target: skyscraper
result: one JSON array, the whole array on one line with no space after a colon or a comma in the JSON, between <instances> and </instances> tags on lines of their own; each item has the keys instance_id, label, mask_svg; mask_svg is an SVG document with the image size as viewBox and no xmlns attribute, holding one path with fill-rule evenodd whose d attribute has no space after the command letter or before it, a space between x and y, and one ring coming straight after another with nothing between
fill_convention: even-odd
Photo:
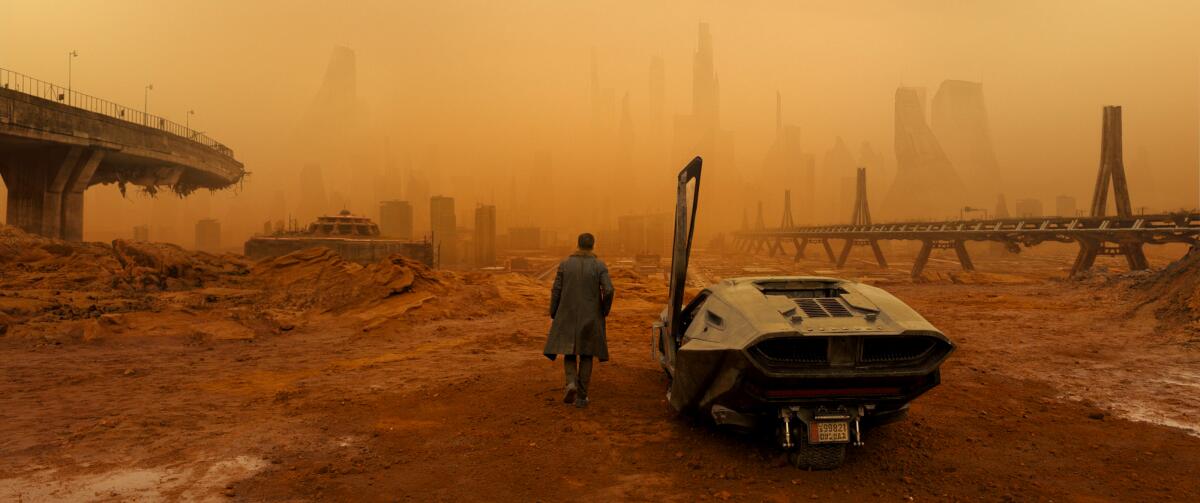
<instances>
[{"instance_id":1,"label":"skyscraper","mask_svg":"<svg viewBox=\"0 0 1200 503\"><path fill-rule=\"evenodd\" d=\"M814 206L811 200L813 192L811 187L805 187L805 171L804 154L800 147L800 127L785 124L782 109L782 95L776 92L776 138L765 155L762 175L757 185L758 189L773 193L779 189L790 190L799 196L798 206L799 214L799 221L811 221L811 210Z\"/></svg>"},{"instance_id":2,"label":"skyscraper","mask_svg":"<svg viewBox=\"0 0 1200 503\"><path fill-rule=\"evenodd\" d=\"M385 236L398 239L409 240L413 239L413 207L408 201L391 200L381 202L379 226L381 233Z\"/></svg>"},{"instance_id":3,"label":"skyscraper","mask_svg":"<svg viewBox=\"0 0 1200 503\"><path fill-rule=\"evenodd\" d=\"M940 86L932 101L930 126L968 191L968 203L981 205L987 202L997 192L1002 190L1002 177L991 139L989 122L981 83L956 80L946 80Z\"/></svg>"},{"instance_id":4,"label":"skyscraper","mask_svg":"<svg viewBox=\"0 0 1200 503\"><path fill-rule=\"evenodd\" d=\"M924 89L901 87L895 93L895 139L896 173L882 209L887 219L938 218L956 217L959 209L967 203L964 199L964 186L926 120Z\"/></svg>"},{"instance_id":5,"label":"skyscraper","mask_svg":"<svg viewBox=\"0 0 1200 503\"><path fill-rule=\"evenodd\" d=\"M707 185L715 188L716 194L709 200L714 202L708 214L718 216L717 227L732 228L737 224L731 216L736 213L736 187L743 186L743 181L737 179L737 170L733 163L734 147L733 134L721 129L719 98L719 79L715 70L713 41L708 23L700 23L698 31L698 46L693 56L692 109L690 114L676 116L671 161L680 166L696 156L703 156L706 167L716 168L706 171Z\"/></svg>"},{"instance_id":6,"label":"skyscraper","mask_svg":"<svg viewBox=\"0 0 1200 503\"><path fill-rule=\"evenodd\" d=\"M476 267L489 267L495 265L496 261L496 207L492 205L480 205L475 209L474 246L474 254Z\"/></svg>"},{"instance_id":7,"label":"skyscraper","mask_svg":"<svg viewBox=\"0 0 1200 503\"><path fill-rule=\"evenodd\" d=\"M662 57L655 56L651 58L649 72L648 100L649 106L649 123L648 132L653 136L658 137L662 135L662 128L664 127L665 115L665 69Z\"/></svg>"},{"instance_id":8,"label":"skyscraper","mask_svg":"<svg viewBox=\"0 0 1200 503\"><path fill-rule=\"evenodd\" d=\"M454 199L450 197L440 196L432 196L430 200L431 230L435 253L436 261L440 266L455 265L459 262L458 252L457 224Z\"/></svg>"},{"instance_id":9,"label":"skyscraper","mask_svg":"<svg viewBox=\"0 0 1200 503\"><path fill-rule=\"evenodd\" d=\"M219 222L214 219L200 219L195 225L195 249L201 251L212 253L219 253L221 246L221 227Z\"/></svg>"},{"instance_id":10,"label":"skyscraper","mask_svg":"<svg viewBox=\"0 0 1200 503\"><path fill-rule=\"evenodd\" d=\"M300 171L300 199L297 204L297 217L302 221L309 221L330 211L326 189L326 185L320 165L314 163L304 164Z\"/></svg>"}]
</instances>

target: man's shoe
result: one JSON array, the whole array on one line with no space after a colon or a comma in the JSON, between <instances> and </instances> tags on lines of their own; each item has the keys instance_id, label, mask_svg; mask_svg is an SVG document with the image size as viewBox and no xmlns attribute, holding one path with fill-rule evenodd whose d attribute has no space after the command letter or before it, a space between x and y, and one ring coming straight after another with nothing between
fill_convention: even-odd
<instances>
[{"instance_id":1,"label":"man's shoe","mask_svg":"<svg viewBox=\"0 0 1200 503\"><path fill-rule=\"evenodd\" d=\"M576 408L586 408L589 402L588 398L580 396L582 397L577 398L574 402Z\"/></svg>"},{"instance_id":2,"label":"man's shoe","mask_svg":"<svg viewBox=\"0 0 1200 503\"><path fill-rule=\"evenodd\" d=\"M570 404L576 401L577 389L576 385L568 385L562 402Z\"/></svg>"}]
</instances>

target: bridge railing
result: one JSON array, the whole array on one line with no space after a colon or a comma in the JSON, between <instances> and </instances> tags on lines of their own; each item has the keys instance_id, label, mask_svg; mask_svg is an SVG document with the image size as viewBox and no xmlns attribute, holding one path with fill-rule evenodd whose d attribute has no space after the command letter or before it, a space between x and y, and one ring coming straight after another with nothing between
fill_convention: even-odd
<instances>
[{"instance_id":1,"label":"bridge railing","mask_svg":"<svg viewBox=\"0 0 1200 503\"><path fill-rule=\"evenodd\" d=\"M0 88L7 89L103 115L131 123L160 130L200 144L232 159L234 151L201 132L189 128L167 119L109 101L78 92L59 85L37 79L20 73L0 68Z\"/></svg>"}]
</instances>

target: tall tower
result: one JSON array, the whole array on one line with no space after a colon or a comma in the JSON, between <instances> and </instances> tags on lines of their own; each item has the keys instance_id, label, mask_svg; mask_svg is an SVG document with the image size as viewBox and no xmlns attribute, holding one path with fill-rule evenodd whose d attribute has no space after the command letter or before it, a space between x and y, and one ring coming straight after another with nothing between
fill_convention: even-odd
<instances>
[{"instance_id":1,"label":"tall tower","mask_svg":"<svg viewBox=\"0 0 1200 503\"><path fill-rule=\"evenodd\" d=\"M896 170L892 185L887 195L883 209L889 219L944 218L958 213L956 209L966 205L964 185L944 151L938 139L928 125L926 119L926 106L924 89L901 87L895 92L895 108L894 143L896 162Z\"/></svg>"},{"instance_id":2,"label":"tall tower","mask_svg":"<svg viewBox=\"0 0 1200 503\"><path fill-rule=\"evenodd\" d=\"M479 267L489 267L495 265L496 257L496 207L492 205L481 205L476 208L475 217L474 240L473 238L475 264Z\"/></svg>"},{"instance_id":3,"label":"tall tower","mask_svg":"<svg viewBox=\"0 0 1200 503\"><path fill-rule=\"evenodd\" d=\"M932 101L930 126L946 155L963 181L969 198L965 202L975 205L982 205L997 191L1002 190L1002 174L992 143L988 116L985 104L981 83L955 80L946 80L940 85Z\"/></svg>"},{"instance_id":4,"label":"tall tower","mask_svg":"<svg viewBox=\"0 0 1200 503\"><path fill-rule=\"evenodd\" d=\"M590 76L590 97L591 101L593 134L599 139L599 135L610 135L612 128L615 110L615 100L613 88L603 88L601 83L598 60L594 47L591 53Z\"/></svg>"},{"instance_id":5,"label":"tall tower","mask_svg":"<svg viewBox=\"0 0 1200 503\"><path fill-rule=\"evenodd\" d=\"M693 57L693 96L692 111L701 127L710 131L715 132L720 127L718 102L719 90L719 81L715 70L712 39L708 23L700 23L698 46Z\"/></svg>"},{"instance_id":6,"label":"tall tower","mask_svg":"<svg viewBox=\"0 0 1200 503\"><path fill-rule=\"evenodd\" d=\"M453 265L458 263L458 255L457 224L454 198L442 196L432 196L430 200L431 227L435 249L436 262L440 265Z\"/></svg>"},{"instance_id":7,"label":"tall tower","mask_svg":"<svg viewBox=\"0 0 1200 503\"><path fill-rule=\"evenodd\" d=\"M630 108L630 97L627 91L622 100L620 121L618 131L618 156L617 165L619 169L618 178L611 188L617 190L623 183L627 186L634 185L634 158L633 154L634 146L634 138L633 123ZM618 209L622 211L632 209L626 207Z\"/></svg>"},{"instance_id":8,"label":"tall tower","mask_svg":"<svg viewBox=\"0 0 1200 503\"><path fill-rule=\"evenodd\" d=\"M654 135L661 135L665 119L665 72L663 58L655 55L651 60L649 72L649 84L648 93L650 126L647 130Z\"/></svg>"}]
</instances>

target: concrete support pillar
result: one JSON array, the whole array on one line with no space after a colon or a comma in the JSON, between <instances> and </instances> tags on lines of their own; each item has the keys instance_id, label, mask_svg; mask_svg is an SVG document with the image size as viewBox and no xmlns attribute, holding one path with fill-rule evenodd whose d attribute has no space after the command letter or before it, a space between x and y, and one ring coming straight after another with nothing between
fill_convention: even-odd
<instances>
[{"instance_id":1,"label":"concrete support pillar","mask_svg":"<svg viewBox=\"0 0 1200 503\"><path fill-rule=\"evenodd\" d=\"M25 163L25 159L9 159L0 171L8 190L7 211L6 223L30 233L41 233L43 212L44 196L46 185L45 171L36 166L30 166Z\"/></svg>"},{"instance_id":2,"label":"concrete support pillar","mask_svg":"<svg viewBox=\"0 0 1200 503\"><path fill-rule=\"evenodd\" d=\"M83 235L83 198L84 192L89 185L96 170L104 156L104 150L92 150L83 156L72 173L62 195L61 224L62 239L69 241L82 241Z\"/></svg>"},{"instance_id":3,"label":"concrete support pillar","mask_svg":"<svg viewBox=\"0 0 1200 503\"><path fill-rule=\"evenodd\" d=\"M47 184L43 199L40 234L49 237L61 238L63 214L62 201L62 194L73 172L77 167L83 149L79 147L69 147L59 156L52 157L45 167L49 170L46 174L47 178Z\"/></svg>"},{"instance_id":4,"label":"concrete support pillar","mask_svg":"<svg viewBox=\"0 0 1200 503\"><path fill-rule=\"evenodd\" d=\"M803 239L794 238L793 242L796 250L796 252L793 258L793 262L799 262L804 256L804 252L807 245L807 239Z\"/></svg>"},{"instance_id":5,"label":"concrete support pillar","mask_svg":"<svg viewBox=\"0 0 1200 503\"><path fill-rule=\"evenodd\" d=\"M769 253L769 257L775 257L777 253L781 253L784 251L782 242L782 238L777 237L771 247Z\"/></svg>"},{"instance_id":6,"label":"concrete support pillar","mask_svg":"<svg viewBox=\"0 0 1200 503\"><path fill-rule=\"evenodd\" d=\"M914 262L911 277L915 280L920 278L924 268L927 264L933 249L954 249L961 266L964 271L974 271L975 269L972 261L965 247L965 242L961 240L923 240L921 248Z\"/></svg>"},{"instance_id":7,"label":"concrete support pillar","mask_svg":"<svg viewBox=\"0 0 1200 503\"><path fill-rule=\"evenodd\" d=\"M925 267L930 257L934 244L932 240L923 240L922 245L914 261L913 268L911 272L911 277L915 280L920 278Z\"/></svg>"},{"instance_id":8,"label":"concrete support pillar","mask_svg":"<svg viewBox=\"0 0 1200 503\"><path fill-rule=\"evenodd\" d=\"M973 271L975 270L974 266L963 241L959 240L954 242L953 246L961 266L964 271Z\"/></svg>"},{"instance_id":9,"label":"concrete support pillar","mask_svg":"<svg viewBox=\"0 0 1200 503\"><path fill-rule=\"evenodd\" d=\"M850 253L853 246L858 245L869 246L871 247L879 267L884 269L888 268L886 260L879 245L877 240L873 239L846 239L840 256L839 256L835 267L839 269L843 268L848 259Z\"/></svg>"},{"instance_id":10,"label":"concrete support pillar","mask_svg":"<svg viewBox=\"0 0 1200 503\"><path fill-rule=\"evenodd\" d=\"M870 246L871 246L879 267L883 269L888 269L888 264L880 246L878 240L870 240Z\"/></svg>"},{"instance_id":11,"label":"concrete support pillar","mask_svg":"<svg viewBox=\"0 0 1200 503\"><path fill-rule=\"evenodd\" d=\"M828 258L831 263L836 263L837 260L834 254L834 252L829 242L828 238L820 238L821 244L822 244Z\"/></svg>"},{"instance_id":12,"label":"concrete support pillar","mask_svg":"<svg viewBox=\"0 0 1200 503\"><path fill-rule=\"evenodd\" d=\"M7 224L20 228L25 231L49 237L77 241L82 240L83 191L87 188L104 154L102 150L88 150L78 147L64 147L31 151L7 158L0 162L0 172L8 189L7 214Z\"/></svg>"}]
</instances>

